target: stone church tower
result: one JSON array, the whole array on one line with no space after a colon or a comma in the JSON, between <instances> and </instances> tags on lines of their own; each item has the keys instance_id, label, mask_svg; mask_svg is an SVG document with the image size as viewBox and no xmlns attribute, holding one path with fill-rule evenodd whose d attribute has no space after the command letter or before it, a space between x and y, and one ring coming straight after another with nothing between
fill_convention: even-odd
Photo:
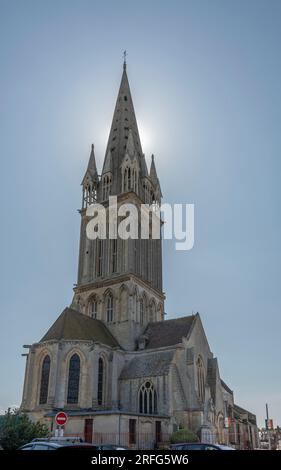
<instances>
[{"instance_id":1,"label":"stone church tower","mask_svg":"<svg viewBox=\"0 0 281 470\"><path fill-rule=\"evenodd\" d=\"M86 234L86 226L89 219L86 214L87 205L96 202L102 204L108 212L109 196L117 196L117 206L126 203L134 204L140 213L140 204L160 205L162 196L153 154L149 173L142 148L126 70L126 63L124 62L121 82L118 94L101 175L98 175L93 144L87 169L82 182L82 190L81 227L78 278L72 308L105 322L122 347L126 349L134 349L138 338L149 322L164 320L164 295L162 291L162 256L161 239L104 239L89 240Z\"/></svg>"},{"instance_id":2,"label":"stone church tower","mask_svg":"<svg viewBox=\"0 0 281 470\"><path fill-rule=\"evenodd\" d=\"M67 414L68 420L64 429L65 435L82 437L88 442L129 446L134 449L149 449L169 442L171 433L183 426L197 433L204 441L226 443L242 447L244 441L256 445L256 420L254 415L235 404L233 392L221 378L217 361L210 348L199 314L164 320L164 297L162 283L162 259L161 236L157 239L110 238L91 240L87 237L86 228L89 218L87 210L93 203L100 203L106 212L110 211L110 200L115 197L118 207L129 202L139 211L143 204L158 208L162 195L153 155L149 173L142 150L126 69L125 62L101 174L98 174L93 145L82 185L81 225L78 276L71 307L66 307L39 341L23 347L28 348L21 408L34 420L44 422L53 435L56 431L55 415L63 409ZM247 438L241 439L241 432L247 433Z\"/></svg>"}]
</instances>

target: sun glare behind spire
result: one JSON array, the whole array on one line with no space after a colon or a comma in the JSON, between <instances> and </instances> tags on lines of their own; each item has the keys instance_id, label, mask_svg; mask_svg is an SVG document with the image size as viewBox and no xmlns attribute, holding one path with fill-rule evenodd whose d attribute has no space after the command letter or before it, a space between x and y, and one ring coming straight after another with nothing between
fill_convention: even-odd
<instances>
[{"instance_id":1,"label":"sun glare behind spire","mask_svg":"<svg viewBox=\"0 0 281 470\"><path fill-rule=\"evenodd\" d=\"M153 138L151 133L149 129L143 122L138 120L138 126L140 137L142 148L143 152L148 155L152 152L153 142Z\"/></svg>"}]
</instances>

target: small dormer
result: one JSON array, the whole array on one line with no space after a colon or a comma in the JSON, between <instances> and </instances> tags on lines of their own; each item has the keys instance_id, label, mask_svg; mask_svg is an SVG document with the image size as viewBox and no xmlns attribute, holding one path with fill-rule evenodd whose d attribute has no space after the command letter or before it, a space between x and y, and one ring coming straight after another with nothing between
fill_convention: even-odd
<instances>
[{"instance_id":1,"label":"small dormer","mask_svg":"<svg viewBox=\"0 0 281 470\"><path fill-rule=\"evenodd\" d=\"M143 350L145 349L148 342L148 338L149 339L147 335L145 334L143 334L138 338L137 345L138 350Z\"/></svg>"}]
</instances>

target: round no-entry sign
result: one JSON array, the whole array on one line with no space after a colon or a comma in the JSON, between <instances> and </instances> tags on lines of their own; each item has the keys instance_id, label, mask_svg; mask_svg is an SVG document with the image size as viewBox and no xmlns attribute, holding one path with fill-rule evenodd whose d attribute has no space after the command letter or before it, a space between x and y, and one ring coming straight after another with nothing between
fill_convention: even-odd
<instances>
[{"instance_id":1,"label":"round no-entry sign","mask_svg":"<svg viewBox=\"0 0 281 470\"><path fill-rule=\"evenodd\" d=\"M60 426L65 425L68 419L68 417L66 413L62 411L56 414L58 415L55 416L55 420L56 424Z\"/></svg>"}]
</instances>

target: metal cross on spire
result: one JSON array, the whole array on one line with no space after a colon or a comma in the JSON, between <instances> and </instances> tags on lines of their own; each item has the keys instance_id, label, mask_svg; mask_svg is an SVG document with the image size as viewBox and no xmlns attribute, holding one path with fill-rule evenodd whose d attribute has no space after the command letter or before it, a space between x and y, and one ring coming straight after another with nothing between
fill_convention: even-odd
<instances>
[{"instance_id":1,"label":"metal cross on spire","mask_svg":"<svg viewBox=\"0 0 281 470\"><path fill-rule=\"evenodd\" d=\"M126 62L127 52L125 49L123 52L123 68L126 69Z\"/></svg>"}]
</instances>

